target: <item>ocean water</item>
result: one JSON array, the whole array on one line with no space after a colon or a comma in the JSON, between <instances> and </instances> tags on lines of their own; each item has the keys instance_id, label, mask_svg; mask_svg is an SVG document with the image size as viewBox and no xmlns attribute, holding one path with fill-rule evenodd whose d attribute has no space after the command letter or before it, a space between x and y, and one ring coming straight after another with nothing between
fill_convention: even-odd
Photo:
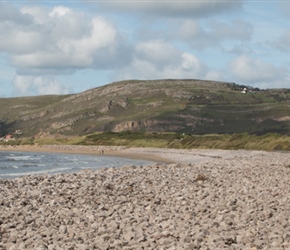
<instances>
[{"instance_id":1,"label":"ocean water","mask_svg":"<svg viewBox=\"0 0 290 250\"><path fill-rule=\"evenodd\" d=\"M101 168L120 167L126 165L146 166L151 164L153 162L147 161L115 157L92 155L72 154L54 153L32 152L18 152L0 151L0 178L14 178L26 175L43 174L52 174L66 172L76 172L81 170L90 169L94 170Z\"/></svg>"}]
</instances>

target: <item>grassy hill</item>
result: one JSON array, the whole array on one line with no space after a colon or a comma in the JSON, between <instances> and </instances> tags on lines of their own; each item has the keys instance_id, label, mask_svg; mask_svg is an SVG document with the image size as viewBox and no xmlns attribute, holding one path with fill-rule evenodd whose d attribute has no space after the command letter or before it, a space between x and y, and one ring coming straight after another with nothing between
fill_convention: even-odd
<instances>
[{"instance_id":1,"label":"grassy hill","mask_svg":"<svg viewBox=\"0 0 290 250\"><path fill-rule=\"evenodd\" d=\"M274 89L260 90L248 87L246 93L241 93L245 86L232 83L196 80L167 80L159 80L145 81L135 80L116 82L77 94L53 96L45 96L14 98L0 98L1 107L0 114L0 136L16 131L21 129L23 137L45 137L63 135L82 135L105 131L120 132L125 131L158 132L173 132L198 135L207 134L224 134L239 133L262 134L271 133L290 134L290 89Z\"/></svg>"}]
</instances>

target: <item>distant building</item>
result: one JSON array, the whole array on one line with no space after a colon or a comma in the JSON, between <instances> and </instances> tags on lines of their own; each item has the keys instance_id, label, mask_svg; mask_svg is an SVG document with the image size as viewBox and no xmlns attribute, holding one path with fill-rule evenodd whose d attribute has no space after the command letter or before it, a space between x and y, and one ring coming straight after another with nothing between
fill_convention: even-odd
<instances>
[{"instance_id":1,"label":"distant building","mask_svg":"<svg viewBox=\"0 0 290 250\"><path fill-rule=\"evenodd\" d=\"M248 88L244 88L241 92L241 93L246 94L248 90L246 89Z\"/></svg>"},{"instance_id":2,"label":"distant building","mask_svg":"<svg viewBox=\"0 0 290 250\"><path fill-rule=\"evenodd\" d=\"M9 140L13 138L13 135L11 134L7 134L5 137L6 140Z\"/></svg>"},{"instance_id":3,"label":"distant building","mask_svg":"<svg viewBox=\"0 0 290 250\"><path fill-rule=\"evenodd\" d=\"M8 134L0 138L0 141L8 142L9 141L15 141L15 139L13 135L12 134Z\"/></svg>"},{"instance_id":4,"label":"distant building","mask_svg":"<svg viewBox=\"0 0 290 250\"><path fill-rule=\"evenodd\" d=\"M15 130L14 134L17 135L22 135L22 131L20 130Z\"/></svg>"}]
</instances>

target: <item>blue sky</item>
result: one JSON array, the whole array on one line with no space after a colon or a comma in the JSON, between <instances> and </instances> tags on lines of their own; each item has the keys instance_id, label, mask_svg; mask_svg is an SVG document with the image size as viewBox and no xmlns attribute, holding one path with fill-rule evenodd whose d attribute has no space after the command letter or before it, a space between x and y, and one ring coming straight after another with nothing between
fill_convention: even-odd
<instances>
[{"instance_id":1,"label":"blue sky","mask_svg":"<svg viewBox=\"0 0 290 250\"><path fill-rule=\"evenodd\" d=\"M214 0L202 1L165 1L161 0L149 1L140 0L124 1L35 1L0 1L0 97L28 96L32 95L77 93L115 81L131 79L161 79L165 78L200 79L233 82L261 88L290 88L290 82L290 1L253 1L249 0L219 1Z\"/></svg>"}]
</instances>

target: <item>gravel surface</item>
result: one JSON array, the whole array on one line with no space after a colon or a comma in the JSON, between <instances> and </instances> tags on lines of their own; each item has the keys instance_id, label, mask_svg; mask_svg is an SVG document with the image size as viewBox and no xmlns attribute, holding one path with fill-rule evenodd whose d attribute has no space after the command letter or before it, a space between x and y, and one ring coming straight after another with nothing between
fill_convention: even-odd
<instances>
[{"instance_id":1,"label":"gravel surface","mask_svg":"<svg viewBox=\"0 0 290 250\"><path fill-rule=\"evenodd\" d=\"M170 155L171 160L178 163L166 164L156 164L144 167L126 166L121 168L103 169L92 171L88 170L76 173L50 175L28 176L12 180L0 179L0 249L102 249L252 249L290 249L290 162L288 153L271 153L260 151L204 151L164 150L155 153L162 157ZM147 149L148 155L151 149Z\"/></svg>"}]
</instances>

